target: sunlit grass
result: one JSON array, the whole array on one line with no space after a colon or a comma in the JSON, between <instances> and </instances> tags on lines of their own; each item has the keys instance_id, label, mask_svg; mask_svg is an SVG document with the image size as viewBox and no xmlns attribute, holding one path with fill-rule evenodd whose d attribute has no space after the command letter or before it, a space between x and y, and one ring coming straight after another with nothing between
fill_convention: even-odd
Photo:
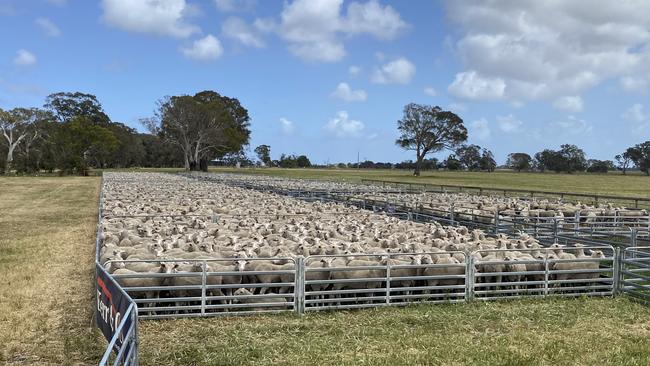
<instances>
[{"instance_id":1,"label":"sunlit grass","mask_svg":"<svg viewBox=\"0 0 650 366\"><path fill-rule=\"evenodd\" d=\"M92 364L97 362L103 346L102 339L98 337L91 323L93 286L92 279L94 268L94 243L99 178L27 178L0 178L0 364Z\"/></svg>"}]
</instances>

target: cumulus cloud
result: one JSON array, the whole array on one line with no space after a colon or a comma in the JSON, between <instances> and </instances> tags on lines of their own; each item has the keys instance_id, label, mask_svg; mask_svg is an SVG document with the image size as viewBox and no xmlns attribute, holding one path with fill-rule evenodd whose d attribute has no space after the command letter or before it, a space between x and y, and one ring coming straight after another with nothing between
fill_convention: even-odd
<instances>
[{"instance_id":1,"label":"cumulus cloud","mask_svg":"<svg viewBox=\"0 0 650 366\"><path fill-rule=\"evenodd\" d=\"M424 92L424 93L432 97L434 97L438 95L437 91L432 87L427 87L423 90Z\"/></svg>"},{"instance_id":2,"label":"cumulus cloud","mask_svg":"<svg viewBox=\"0 0 650 366\"><path fill-rule=\"evenodd\" d=\"M194 10L183 0L145 0L141 1L121 0L102 0L103 16L103 20L108 24L125 31L183 38L187 37L200 31L199 27L187 22L186 16Z\"/></svg>"},{"instance_id":3,"label":"cumulus cloud","mask_svg":"<svg viewBox=\"0 0 650 366\"><path fill-rule=\"evenodd\" d=\"M293 134L295 130L295 127L293 122L283 117L281 118L280 119L280 125L281 129L284 134L289 135Z\"/></svg>"},{"instance_id":4,"label":"cumulus cloud","mask_svg":"<svg viewBox=\"0 0 650 366\"><path fill-rule=\"evenodd\" d=\"M637 133L643 132L650 131L650 115L646 114L644 110L644 106L640 103L636 103L626 110L622 115L623 118L631 122L634 126L634 132Z\"/></svg>"},{"instance_id":5,"label":"cumulus cloud","mask_svg":"<svg viewBox=\"0 0 650 366\"><path fill-rule=\"evenodd\" d=\"M583 102L581 96L566 96L556 99L553 103L553 105L556 109L575 113L582 111L583 107Z\"/></svg>"},{"instance_id":6,"label":"cumulus cloud","mask_svg":"<svg viewBox=\"0 0 650 366\"><path fill-rule=\"evenodd\" d=\"M491 100L503 98L506 86L504 81L499 78L488 78L480 76L476 71L472 70L471 71L463 72L456 74L455 79L448 88L448 91L453 95L460 98L471 99L477 99Z\"/></svg>"},{"instance_id":7,"label":"cumulus cloud","mask_svg":"<svg viewBox=\"0 0 650 366\"><path fill-rule=\"evenodd\" d=\"M566 119L557 121L550 123L550 127L549 132L556 136L559 134L562 135L580 135L585 134L591 132L593 128L591 124L587 123L584 119L579 119L572 115L568 115Z\"/></svg>"},{"instance_id":8,"label":"cumulus cloud","mask_svg":"<svg viewBox=\"0 0 650 366\"><path fill-rule=\"evenodd\" d=\"M36 56L32 53L24 49L19 49L21 50L18 50L15 57L13 61L15 65L20 66L31 66L36 64L37 60Z\"/></svg>"},{"instance_id":9,"label":"cumulus cloud","mask_svg":"<svg viewBox=\"0 0 650 366\"><path fill-rule=\"evenodd\" d=\"M372 82L380 84L408 84L415 74L416 70L415 66L410 61L403 57L401 57L393 61L389 62L378 68L373 73L371 79Z\"/></svg>"},{"instance_id":10,"label":"cumulus cloud","mask_svg":"<svg viewBox=\"0 0 650 366\"><path fill-rule=\"evenodd\" d=\"M366 101L367 97L367 93L362 89L354 90L345 82L340 82L335 91L330 96L346 101L351 102L357 102Z\"/></svg>"},{"instance_id":11,"label":"cumulus cloud","mask_svg":"<svg viewBox=\"0 0 650 366\"><path fill-rule=\"evenodd\" d=\"M329 120L329 122L325 125L325 129L336 136L341 138L350 137L357 137L361 135L365 127L365 125L361 121L350 119L348 113L345 111L338 111L337 116Z\"/></svg>"},{"instance_id":12,"label":"cumulus cloud","mask_svg":"<svg viewBox=\"0 0 650 366\"><path fill-rule=\"evenodd\" d=\"M35 20L35 24L40 27L43 32L44 35L48 37L57 37L61 35L61 32L59 28L50 20L46 18L38 18Z\"/></svg>"},{"instance_id":13,"label":"cumulus cloud","mask_svg":"<svg viewBox=\"0 0 650 366\"><path fill-rule=\"evenodd\" d=\"M646 77L641 76L633 77L628 76L620 78L619 82L623 90L634 93L644 93L648 90L648 86L650 86L650 75Z\"/></svg>"},{"instance_id":14,"label":"cumulus cloud","mask_svg":"<svg viewBox=\"0 0 650 366\"><path fill-rule=\"evenodd\" d=\"M523 122L515 117L512 113L506 116L496 116L497 123L501 131L508 133L521 131L520 130L523 124Z\"/></svg>"},{"instance_id":15,"label":"cumulus cloud","mask_svg":"<svg viewBox=\"0 0 650 366\"><path fill-rule=\"evenodd\" d=\"M361 69L359 66L355 66L353 65L349 67L348 70L349 75L354 76L352 77L359 75L360 71L361 73Z\"/></svg>"},{"instance_id":16,"label":"cumulus cloud","mask_svg":"<svg viewBox=\"0 0 650 366\"><path fill-rule=\"evenodd\" d=\"M201 39L194 41L191 47L187 47L181 48L182 53L187 57L197 60L202 61L209 61L218 59L222 55L223 51L222 45L218 38L217 38L212 35L208 35Z\"/></svg>"},{"instance_id":17,"label":"cumulus cloud","mask_svg":"<svg viewBox=\"0 0 650 366\"><path fill-rule=\"evenodd\" d=\"M482 140L486 140L490 138L491 132L488 121L484 118L480 118L482 119L476 120L471 122L470 126L472 135L476 136L477 139Z\"/></svg>"},{"instance_id":18,"label":"cumulus cloud","mask_svg":"<svg viewBox=\"0 0 650 366\"><path fill-rule=\"evenodd\" d=\"M264 42L258 31L252 27L249 26L245 21L240 18L234 17L229 17L222 25L222 32L225 37L232 39L246 46L260 48L265 46Z\"/></svg>"},{"instance_id":19,"label":"cumulus cloud","mask_svg":"<svg viewBox=\"0 0 650 366\"><path fill-rule=\"evenodd\" d=\"M341 60L346 53L343 39L353 36L366 34L382 40L392 39L399 35L407 26L398 13L389 5L384 6L375 0L371 0L365 3L351 2L347 8L347 13L342 14L342 6L343 0L296 0L290 3L285 3L279 25L271 27L272 22L266 21L267 29L275 30L281 37L289 43L288 47L291 53L307 61L332 62Z\"/></svg>"},{"instance_id":20,"label":"cumulus cloud","mask_svg":"<svg viewBox=\"0 0 650 366\"><path fill-rule=\"evenodd\" d=\"M455 1L447 0L446 5L448 19L460 27L461 37L451 42L466 69L458 73L450 88L453 95L471 99L504 99L509 101L552 100L568 95L576 95L610 78L633 77L641 73L647 76L650 66L650 2L644 1L614 2L606 0L562 1ZM634 88L629 78L621 83L627 82L628 87Z\"/></svg>"}]
</instances>

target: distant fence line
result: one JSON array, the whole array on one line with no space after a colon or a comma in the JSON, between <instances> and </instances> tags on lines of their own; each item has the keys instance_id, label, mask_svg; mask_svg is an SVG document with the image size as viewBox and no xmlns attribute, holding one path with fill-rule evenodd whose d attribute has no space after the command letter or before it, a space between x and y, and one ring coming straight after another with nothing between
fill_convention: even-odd
<instances>
[{"instance_id":1,"label":"distant fence line","mask_svg":"<svg viewBox=\"0 0 650 366\"><path fill-rule=\"evenodd\" d=\"M491 192L496 192L502 194L507 197L512 196L522 197L522 193L531 198L545 196L559 197L561 199L569 199L573 197L580 198L587 198L592 200L591 203L595 204L602 203L606 200L610 200L624 202L634 202L634 208L650 208L650 198L646 197L641 197L580 193L549 191L544 191L523 189L490 187L470 186L441 184L414 182L407 182L391 181L371 179L361 179L361 183L380 185L385 186L406 187L410 190L414 190L414 187L421 187L423 191L430 192L451 193L458 192L477 193L480 195L488 194Z\"/></svg>"}]
</instances>

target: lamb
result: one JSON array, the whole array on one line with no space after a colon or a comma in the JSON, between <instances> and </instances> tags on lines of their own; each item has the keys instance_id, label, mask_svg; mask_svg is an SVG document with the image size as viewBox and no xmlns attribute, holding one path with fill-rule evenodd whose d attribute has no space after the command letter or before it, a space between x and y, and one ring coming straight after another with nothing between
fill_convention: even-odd
<instances>
[{"instance_id":1,"label":"lamb","mask_svg":"<svg viewBox=\"0 0 650 366\"><path fill-rule=\"evenodd\" d=\"M238 288L234 293L235 298L233 299L233 303L244 304L270 304L270 305L254 307L245 307L245 310L252 311L277 310L283 309L286 306L287 298L280 296L262 297L255 295L250 291L244 288Z\"/></svg>"}]
</instances>

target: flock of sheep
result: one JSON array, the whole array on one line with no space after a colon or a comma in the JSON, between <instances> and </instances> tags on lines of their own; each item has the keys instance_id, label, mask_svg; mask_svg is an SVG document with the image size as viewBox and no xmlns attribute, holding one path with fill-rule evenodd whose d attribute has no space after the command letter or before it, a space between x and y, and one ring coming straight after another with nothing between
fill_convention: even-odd
<instances>
[{"instance_id":1,"label":"flock of sheep","mask_svg":"<svg viewBox=\"0 0 650 366\"><path fill-rule=\"evenodd\" d=\"M408 207L415 211L423 212L441 218L458 220L462 222L476 222L484 224L495 224L496 220L505 225L513 221L521 225L550 227L552 222L557 221L563 229L582 229L611 231L617 228L635 227L645 230L650 230L650 216L647 210L628 208L610 203L601 203L597 205L590 205L578 202L566 202L559 198L486 196L467 193L448 193L403 191L396 187L355 184L347 182L329 182L262 176L226 174L199 174L200 177L269 190L279 190L283 192L327 192L334 196L345 195L349 201L387 202L394 206Z\"/></svg>"},{"instance_id":2,"label":"flock of sheep","mask_svg":"<svg viewBox=\"0 0 650 366\"><path fill-rule=\"evenodd\" d=\"M612 247L588 248L572 242L568 246L541 242L525 233L512 238L502 234L492 237L477 229L471 230L463 226L444 226L436 222L420 223L333 202L309 202L281 195L234 186L232 180L209 181L162 173L105 173L104 178L100 230L98 236L98 260L150 315L208 312L293 309L296 304L296 280L304 264L305 307L313 308L373 306L380 303L407 303L411 301L463 301L471 284L473 296L480 298L543 294L582 294L588 292L604 294L611 290ZM470 280L466 274L469 269L475 274Z\"/></svg>"}]
</instances>

